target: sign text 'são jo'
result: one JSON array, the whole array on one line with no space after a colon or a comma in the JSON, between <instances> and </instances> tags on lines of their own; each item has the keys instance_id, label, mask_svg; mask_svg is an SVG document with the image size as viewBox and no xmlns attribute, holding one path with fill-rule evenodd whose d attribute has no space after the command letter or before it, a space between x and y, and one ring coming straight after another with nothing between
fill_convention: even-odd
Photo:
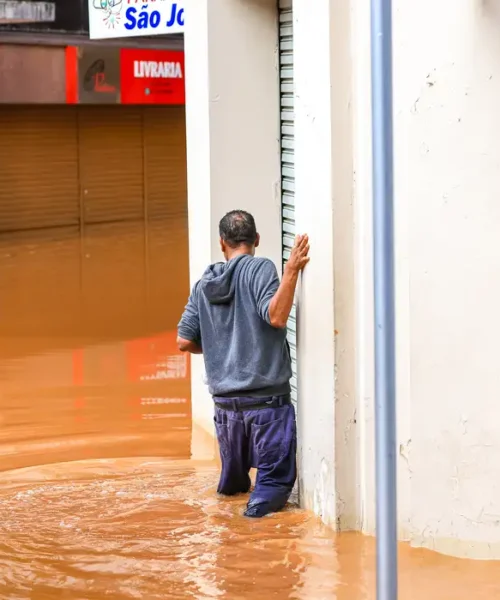
<instances>
[{"instance_id":1,"label":"sign text 's\u00e3o jo'","mask_svg":"<svg viewBox=\"0 0 500 600\"><path fill-rule=\"evenodd\" d=\"M184 0L89 0L89 35L91 39L102 39L141 36L162 35L170 33L182 33L184 29Z\"/></svg>"}]
</instances>

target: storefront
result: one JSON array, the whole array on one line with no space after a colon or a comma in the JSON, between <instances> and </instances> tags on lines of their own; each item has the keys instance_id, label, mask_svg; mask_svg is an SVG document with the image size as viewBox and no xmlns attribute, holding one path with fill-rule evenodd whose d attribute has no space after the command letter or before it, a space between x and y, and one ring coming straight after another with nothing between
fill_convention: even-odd
<instances>
[{"instance_id":1,"label":"storefront","mask_svg":"<svg viewBox=\"0 0 500 600\"><path fill-rule=\"evenodd\" d=\"M0 193L0 232L137 220L168 218L186 219L186 170L183 51L104 48L2 46L1 78L5 83L0 94L0 125L2 132L0 140L0 159L2 182Z\"/></svg>"},{"instance_id":2,"label":"storefront","mask_svg":"<svg viewBox=\"0 0 500 600\"><path fill-rule=\"evenodd\" d=\"M4 335L71 338L82 334L106 338L139 337L149 333L174 330L189 291L184 70L183 49L87 43L76 45L0 44L0 216L1 290L5 305L12 307L2 329ZM37 298L37 311L32 306L33 293Z\"/></svg>"}]
</instances>

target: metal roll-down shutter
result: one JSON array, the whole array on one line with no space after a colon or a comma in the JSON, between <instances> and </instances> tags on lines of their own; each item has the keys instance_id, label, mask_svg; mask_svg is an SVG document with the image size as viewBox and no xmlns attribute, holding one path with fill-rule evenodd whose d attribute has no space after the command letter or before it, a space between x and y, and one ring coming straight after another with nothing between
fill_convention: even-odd
<instances>
[{"instance_id":1,"label":"metal roll-down shutter","mask_svg":"<svg viewBox=\"0 0 500 600\"><path fill-rule=\"evenodd\" d=\"M281 135L281 175L282 219L283 265L287 261L293 244L296 231L294 194L295 190L294 171L294 134L293 57L293 25L292 0L279 0L279 44L280 66L280 113ZM295 305L292 310L288 325L288 338L291 352L293 373L292 382L292 398L296 405L297 399L296 331L296 310Z\"/></svg>"},{"instance_id":2,"label":"metal roll-down shutter","mask_svg":"<svg viewBox=\"0 0 500 600\"><path fill-rule=\"evenodd\" d=\"M3 106L0 112L0 234L33 229L40 230L51 227L77 226L79 222L78 165L78 141L76 125L76 113L71 107L36 106Z\"/></svg>"}]
</instances>

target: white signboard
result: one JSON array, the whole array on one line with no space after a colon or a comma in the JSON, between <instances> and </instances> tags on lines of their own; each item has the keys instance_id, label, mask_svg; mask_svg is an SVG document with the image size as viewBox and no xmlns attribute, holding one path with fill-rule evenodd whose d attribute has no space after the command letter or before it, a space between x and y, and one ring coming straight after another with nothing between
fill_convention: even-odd
<instances>
[{"instance_id":1,"label":"white signboard","mask_svg":"<svg viewBox=\"0 0 500 600\"><path fill-rule=\"evenodd\" d=\"M172 33L182 33L184 29L184 0L89 0L89 35L91 39L103 39L142 36L162 35Z\"/></svg>"}]
</instances>

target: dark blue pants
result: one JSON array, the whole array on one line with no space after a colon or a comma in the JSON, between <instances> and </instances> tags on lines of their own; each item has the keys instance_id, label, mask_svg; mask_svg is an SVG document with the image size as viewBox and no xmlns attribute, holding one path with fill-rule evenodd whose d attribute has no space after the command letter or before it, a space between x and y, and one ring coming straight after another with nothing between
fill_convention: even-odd
<instances>
[{"instance_id":1,"label":"dark blue pants","mask_svg":"<svg viewBox=\"0 0 500 600\"><path fill-rule=\"evenodd\" d=\"M257 469L256 485L251 495L245 515L252 517L259 517L269 513L281 510L286 504L292 491L297 476L296 457L296 424L294 405L288 404L273 408L245 409L245 405L255 403L256 398L213 398L217 403L229 407L225 408L215 407L215 424L222 464L222 470L218 490L219 494L230 495L249 492L250 488L249 470L253 467Z\"/></svg>"}]
</instances>

